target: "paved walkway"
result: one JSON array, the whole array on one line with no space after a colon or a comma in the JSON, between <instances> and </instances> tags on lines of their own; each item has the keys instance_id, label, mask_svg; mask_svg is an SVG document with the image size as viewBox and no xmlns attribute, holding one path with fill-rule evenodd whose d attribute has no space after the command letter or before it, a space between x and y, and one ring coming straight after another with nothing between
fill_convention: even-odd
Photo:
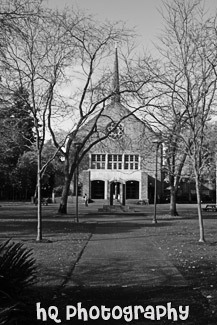
<instances>
[{"instance_id":1,"label":"paved walkway","mask_svg":"<svg viewBox=\"0 0 217 325\"><path fill-rule=\"evenodd\" d=\"M84 249L70 276L67 280L64 287L64 299L68 301L72 296L75 306L78 301L89 310L93 306L110 306L112 309L115 306L139 306L165 306L171 304L177 308L177 317L179 317L179 306L190 306L190 311L187 320L183 323L186 325L190 325L194 324L201 325L205 324L206 316L204 312L204 299L199 293L188 286L188 284L176 268L164 255L147 231L144 235L144 227L134 227L128 223L128 226L114 223L106 224L99 223L96 227L94 232ZM140 318L131 322L132 325L136 324L172 324L166 316L162 317L161 321L144 319L140 314ZM127 323L123 319L118 322L109 320L109 324L125 325ZM89 320L87 324L104 324L101 318L98 322ZM183 324L181 319L178 318L176 324Z\"/></svg>"},{"instance_id":2,"label":"paved walkway","mask_svg":"<svg viewBox=\"0 0 217 325\"><path fill-rule=\"evenodd\" d=\"M100 286L106 287L111 286L129 287L130 286L146 287L167 286L185 286L187 285L185 280L171 262L167 260L163 254L147 235L144 235L141 229L137 230L119 226L116 232L115 225L105 228L100 225L96 227L95 232L90 239L73 271L73 273L68 285L79 286L87 286L91 287Z\"/></svg>"}]
</instances>

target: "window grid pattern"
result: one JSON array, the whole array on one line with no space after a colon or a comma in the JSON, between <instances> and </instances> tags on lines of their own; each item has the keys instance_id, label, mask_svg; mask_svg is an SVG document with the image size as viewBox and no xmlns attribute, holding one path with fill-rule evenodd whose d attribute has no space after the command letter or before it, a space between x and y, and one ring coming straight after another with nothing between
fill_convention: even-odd
<instances>
[{"instance_id":1,"label":"window grid pattern","mask_svg":"<svg viewBox=\"0 0 217 325\"><path fill-rule=\"evenodd\" d=\"M105 163L106 159L106 155L104 154L92 154L91 157L91 169L105 169L106 164Z\"/></svg>"},{"instance_id":2,"label":"window grid pattern","mask_svg":"<svg viewBox=\"0 0 217 325\"><path fill-rule=\"evenodd\" d=\"M108 162L107 169L119 170L123 168L123 156L119 154L108 154Z\"/></svg>"},{"instance_id":3,"label":"window grid pattern","mask_svg":"<svg viewBox=\"0 0 217 325\"><path fill-rule=\"evenodd\" d=\"M107 154L109 155L103 154L91 154L91 169L99 169L120 170L138 170L139 168L139 155L121 154Z\"/></svg>"},{"instance_id":4,"label":"window grid pattern","mask_svg":"<svg viewBox=\"0 0 217 325\"><path fill-rule=\"evenodd\" d=\"M138 170L139 168L139 155L124 155L124 169L129 170L127 169L134 170Z\"/></svg>"}]
</instances>

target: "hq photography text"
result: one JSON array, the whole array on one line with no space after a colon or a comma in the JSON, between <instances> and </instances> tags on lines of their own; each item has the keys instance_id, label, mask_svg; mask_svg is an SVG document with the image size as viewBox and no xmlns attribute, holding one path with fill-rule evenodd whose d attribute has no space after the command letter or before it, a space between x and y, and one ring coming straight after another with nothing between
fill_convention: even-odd
<instances>
[{"instance_id":1,"label":"hq photography text","mask_svg":"<svg viewBox=\"0 0 217 325\"><path fill-rule=\"evenodd\" d=\"M115 306L111 308L104 305L98 306L94 305L89 308L83 307L81 302L79 302L75 305L67 305L65 308L65 313L64 320L60 318L59 313L58 307L54 306L51 306L46 309L42 307L40 302L36 303L36 308L37 320L42 320L40 321L45 322L49 319L53 320L55 323L59 324L63 321L70 321L79 320L88 322L90 320L92 321L101 319L107 321L111 319L116 320L124 320L130 323L131 321L138 320L146 319L148 320L159 321L163 319L167 319L170 321L176 321L180 320L184 321L188 319L189 315L189 306L184 306L172 307L171 301L164 305L156 305L158 306L147 305L145 308L141 305L137 305L133 306L131 305L124 307L119 306Z\"/></svg>"}]
</instances>

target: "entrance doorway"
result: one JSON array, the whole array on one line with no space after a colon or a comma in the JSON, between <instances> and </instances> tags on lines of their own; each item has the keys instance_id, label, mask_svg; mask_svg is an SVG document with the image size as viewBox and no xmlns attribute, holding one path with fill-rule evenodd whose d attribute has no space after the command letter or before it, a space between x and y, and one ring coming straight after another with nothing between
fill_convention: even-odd
<instances>
[{"instance_id":1,"label":"entrance doorway","mask_svg":"<svg viewBox=\"0 0 217 325\"><path fill-rule=\"evenodd\" d=\"M115 182L111 183L111 190L110 195L112 195L114 201L115 200L119 200L120 202L120 184L122 183L118 182Z\"/></svg>"},{"instance_id":2,"label":"entrance doorway","mask_svg":"<svg viewBox=\"0 0 217 325\"><path fill-rule=\"evenodd\" d=\"M94 199L104 199L104 192L105 182L101 180L95 180L91 182L91 198Z\"/></svg>"},{"instance_id":3,"label":"entrance doorway","mask_svg":"<svg viewBox=\"0 0 217 325\"><path fill-rule=\"evenodd\" d=\"M115 181L111 183L110 184L110 205L116 204L120 204L125 205L125 184Z\"/></svg>"}]
</instances>

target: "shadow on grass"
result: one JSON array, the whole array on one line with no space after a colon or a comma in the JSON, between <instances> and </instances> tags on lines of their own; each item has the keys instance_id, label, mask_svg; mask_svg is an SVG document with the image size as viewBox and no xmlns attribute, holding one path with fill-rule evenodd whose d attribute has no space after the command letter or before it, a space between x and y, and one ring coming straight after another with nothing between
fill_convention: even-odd
<instances>
[{"instance_id":1,"label":"shadow on grass","mask_svg":"<svg viewBox=\"0 0 217 325\"><path fill-rule=\"evenodd\" d=\"M141 229L148 228L153 228L170 227L174 224L171 222L159 221L156 225L148 221L142 223L138 221L139 222L117 221L103 221L89 222L87 221L79 223L75 223L71 221L63 221L59 222L55 219L56 220L48 220L42 221L42 229L44 236L56 236L68 234L68 235L76 233L98 233L102 234L117 233L126 233ZM0 238L12 238L34 239L34 236L36 236L37 222L28 221L28 220L20 222L19 220L15 220L11 219L4 222L4 227L1 228L0 233Z\"/></svg>"},{"instance_id":2,"label":"shadow on grass","mask_svg":"<svg viewBox=\"0 0 217 325\"><path fill-rule=\"evenodd\" d=\"M156 224L150 223L149 222L138 224L140 223L126 222L104 222L102 223L98 223L95 228L94 230L94 234L111 234L130 233L134 231L135 230L140 230L148 228L152 228L171 227L173 223L159 222Z\"/></svg>"}]
</instances>

